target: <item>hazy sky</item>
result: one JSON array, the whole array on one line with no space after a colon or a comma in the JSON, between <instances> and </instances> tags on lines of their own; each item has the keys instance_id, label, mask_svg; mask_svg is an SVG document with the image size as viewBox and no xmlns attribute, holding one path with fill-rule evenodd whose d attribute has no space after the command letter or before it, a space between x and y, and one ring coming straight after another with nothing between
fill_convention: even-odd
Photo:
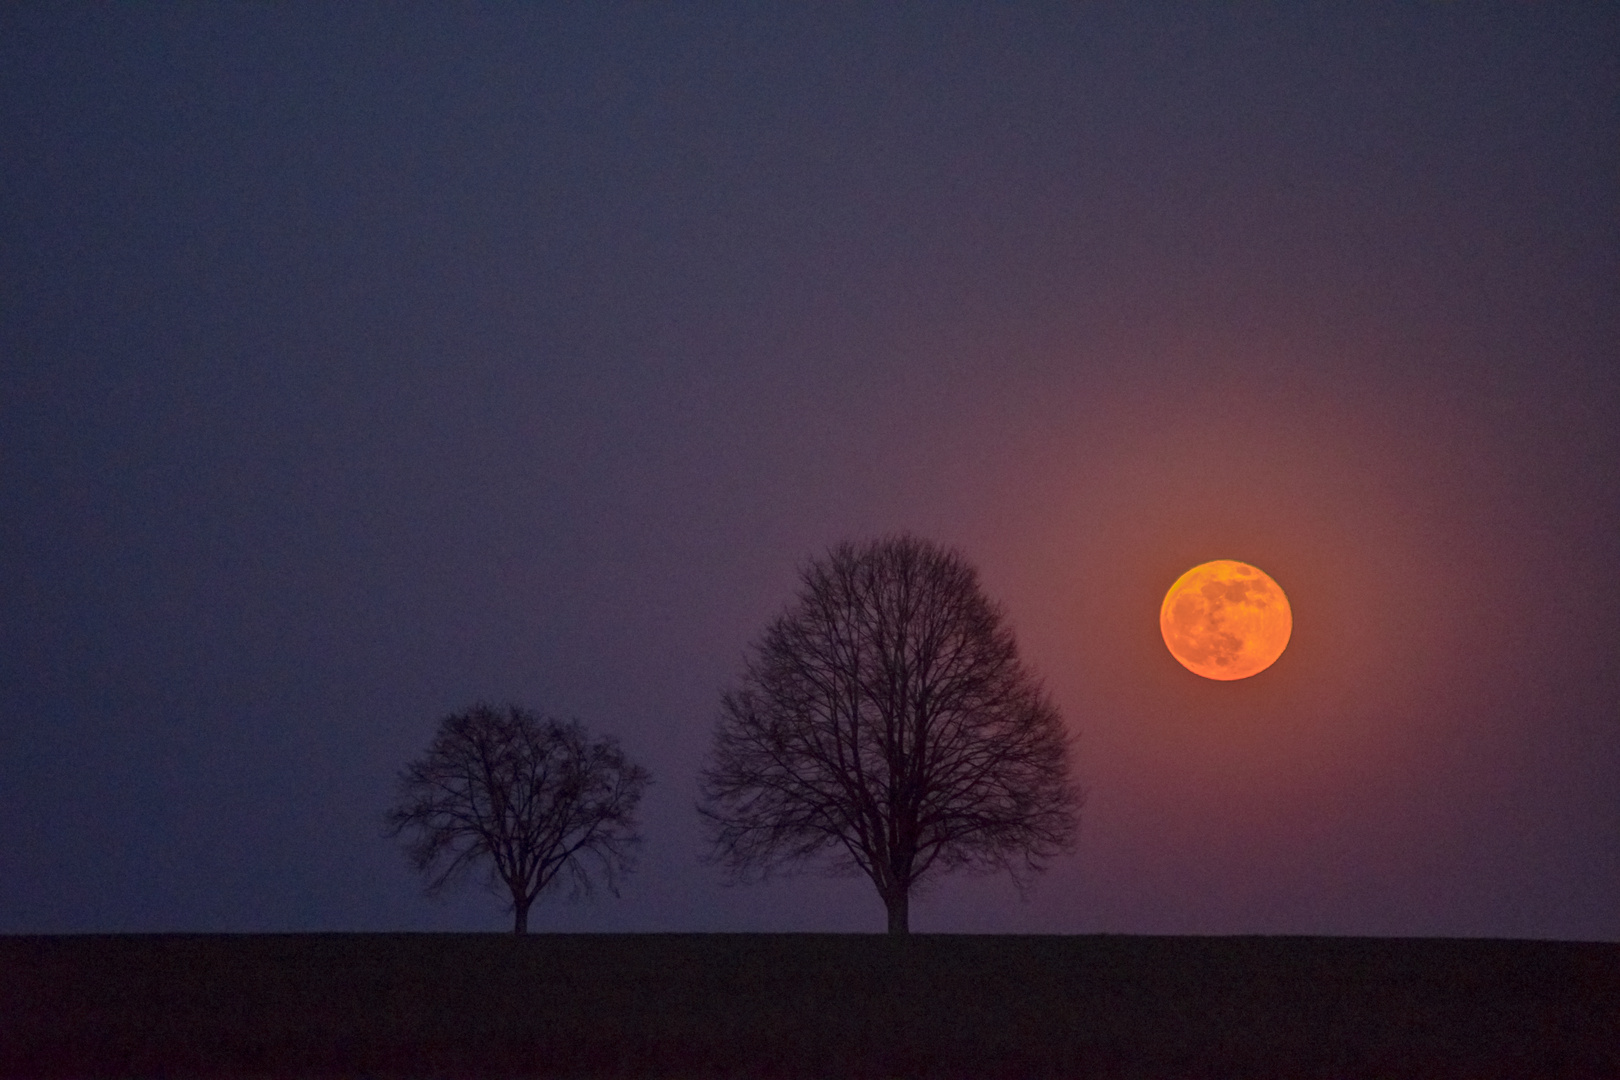
<instances>
[{"instance_id":1,"label":"hazy sky","mask_svg":"<svg viewBox=\"0 0 1620 1080\"><path fill-rule=\"evenodd\" d=\"M944 878L912 907L918 931L1478 935L1620 940L1620 8L1607 5L5 5L0 18L0 931L506 929L500 900L473 889L433 902L380 825L398 772L446 713L489 698L580 718L652 770L641 867L619 899L543 900L530 919L538 929L882 930L884 909L870 883L817 877L731 888L705 864L693 803L720 694L810 558L837 542L906 529L957 547L978 566L1078 739L1082 840L1023 900L1001 879ZM1295 636L1278 665L1251 680L1216 684L1182 670L1158 638L1158 602L1182 570L1214 557L1260 565L1289 593Z\"/></svg>"}]
</instances>

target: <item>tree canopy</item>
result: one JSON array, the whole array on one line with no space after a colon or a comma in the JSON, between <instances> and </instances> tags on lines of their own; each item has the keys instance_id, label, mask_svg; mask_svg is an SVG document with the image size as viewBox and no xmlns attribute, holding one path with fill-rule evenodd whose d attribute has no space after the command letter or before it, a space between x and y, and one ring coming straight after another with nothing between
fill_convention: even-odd
<instances>
[{"instance_id":1,"label":"tree canopy","mask_svg":"<svg viewBox=\"0 0 1620 1080\"><path fill-rule=\"evenodd\" d=\"M564 722L512 705L503 710L480 704L444 718L425 755L407 765L400 775L398 801L387 817L388 835L409 834L407 853L417 868L428 875L428 892L435 893L476 865L485 864L488 887L509 892L517 933L525 933L531 903L559 880L568 880L577 892L591 892L597 877L616 895L620 878L633 867L632 852L639 842L635 809L651 774L628 760L613 737L591 739L578 721Z\"/></svg>"},{"instance_id":2,"label":"tree canopy","mask_svg":"<svg viewBox=\"0 0 1620 1080\"><path fill-rule=\"evenodd\" d=\"M985 597L976 571L960 554L926 540L903 534L862 544L844 543L804 568L796 601L753 646L743 677L723 696L700 806L718 860L743 879L826 854L834 872L866 874L886 904L890 933L909 932L909 901L915 887L930 876L954 869L1010 873L1021 890L1049 859L1073 845L1081 796L1070 775L1070 744L1061 716L1037 680L1019 661L1015 639L1000 607Z\"/></svg>"}]
</instances>

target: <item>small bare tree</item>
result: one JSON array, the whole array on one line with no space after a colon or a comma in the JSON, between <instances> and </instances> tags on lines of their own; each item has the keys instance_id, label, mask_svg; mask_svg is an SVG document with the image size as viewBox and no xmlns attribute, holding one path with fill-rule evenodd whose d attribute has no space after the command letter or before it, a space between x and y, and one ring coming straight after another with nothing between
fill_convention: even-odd
<instances>
[{"instance_id":1,"label":"small bare tree","mask_svg":"<svg viewBox=\"0 0 1620 1080\"><path fill-rule=\"evenodd\" d=\"M1049 858L1073 846L1081 797L1070 776L1069 745L1062 719L1040 686L1018 660L1014 635L981 590L976 571L958 553L906 534L861 545L843 544L803 570L798 600L755 645L740 685L724 696L699 810L709 829L716 859L741 878L830 852L834 872L867 874L886 905L890 934L908 934L911 891L927 876L952 869L1009 872L1021 891Z\"/></svg>"},{"instance_id":2,"label":"small bare tree","mask_svg":"<svg viewBox=\"0 0 1620 1080\"><path fill-rule=\"evenodd\" d=\"M535 899L562 876L579 892L592 892L594 869L615 896L621 876L632 868L632 850L639 842L634 811L651 774L628 760L613 737L590 740L581 724L543 717L512 704L503 711L483 704L444 718L425 756L409 764L399 776L399 801L386 817L389 837L411 832L407 851L416 868L429 874L428 893L434 894L476 864L488 860L488 888L509 890L516 934L526 933L528 912Z\"/></svg>"}]
</instances>

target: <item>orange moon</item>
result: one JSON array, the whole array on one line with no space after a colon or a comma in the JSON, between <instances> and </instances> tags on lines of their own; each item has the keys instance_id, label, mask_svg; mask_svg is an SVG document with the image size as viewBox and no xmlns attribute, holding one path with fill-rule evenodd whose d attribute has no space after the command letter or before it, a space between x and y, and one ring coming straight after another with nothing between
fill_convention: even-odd
<instances>
[{"instance_id":1,"label":"orange moon","mask_svg":"<svg viewBox=\"0 0 1620 1080\"><path fill-rule=\"evenodd\" d=\"M1272 578L1254 566L1233 560L1217 560L1194 567L1175 581L1164 598L1160 614L1161 631L1168 650L1187 669L1206 678L1225 681L1247 678L1266 669L1278 659L1291 639L1292 612L1285 594Z\"/></svg>"}]
</instances>

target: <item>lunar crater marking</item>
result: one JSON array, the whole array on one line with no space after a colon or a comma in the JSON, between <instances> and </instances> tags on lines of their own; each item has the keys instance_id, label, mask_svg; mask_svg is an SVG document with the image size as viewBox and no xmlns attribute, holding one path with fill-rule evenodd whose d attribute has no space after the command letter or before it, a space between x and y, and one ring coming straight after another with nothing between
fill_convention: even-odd
<instances>
[{"instance_id":1,"label":"lunar crater marking","mask_svg":"<svg viewBox=\"0 0 1620 1080\"><path fill-rule=\"evenodd\" d=\"M1291 635L1292 615L1286 596L1268 575L1250 565L1232 560L1220 560L1200 565L1182 575L1170 589L1161 608L1161 630L1170 652L1188 669L1204 677L1227 681L1249 677L1270 666L1281 655Z\"/></svg>"}]
</instances>

